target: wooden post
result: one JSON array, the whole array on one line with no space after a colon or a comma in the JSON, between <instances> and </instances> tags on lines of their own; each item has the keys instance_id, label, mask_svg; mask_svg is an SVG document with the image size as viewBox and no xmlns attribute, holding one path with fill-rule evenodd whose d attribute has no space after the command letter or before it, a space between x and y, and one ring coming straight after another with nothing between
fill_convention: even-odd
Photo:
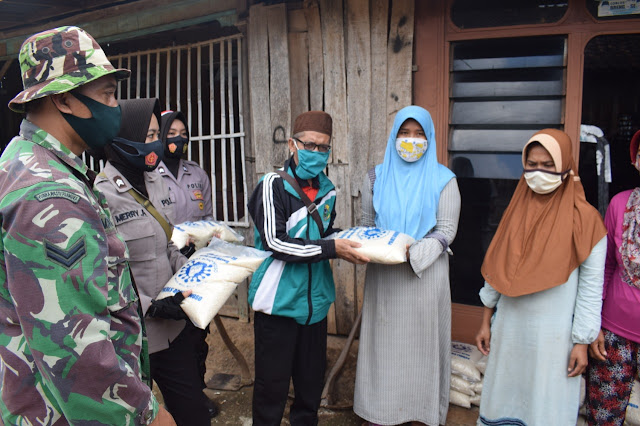
<instances>
[{"instance_id":1,"label":"wooden post","mask_svg":"<svg viewBox=\"0 0 640 426\"><path fill-rule=\"evenodd\" d=\"M369 6L369 0L347 0L347 52L346 56L347 76L347 109L349 119L347 141L349 149L349 171L351 184L350 195L354 197L358 196L362 180L368 169L368 156L361 154L369 151L370 140L371 98L372 92L371 69L371 40Z\"/></svg>"},{"instance_id":2,"label":"wooden post","mask_svg":"<svg viewBox=\"0 0 640 426\"><path fill-rule=\"evenodd\" d=\"M371 79L372 83L370 105L370 142L368 156L368 164L369 168L382 163L388 137L387 124L387 38L388 20L389 0L371 0Z\"/></svg>"},{"instance_id":3,"label":"wooden post","mask_svg":"<svg viewBox=\"0 0 640 426\"><path fill-rule=\"evenodd\" d=\"M309 56L307 38L307 33L303 32L289 33L289 59L291 98L291 119L294 120L300 114L309 110L309 99L308 95L309 89Z\"/></svg>"},{"instance_id":4,"label":"wooden post","mask_svg":"<svg viewBox=\"0 0 640 426\"><path fill-rule=\"evenodd\" d=\"M324 110L324 69L322 32L320 18L319 8L316 0L305 1L305 15L307 23L307 33L309 53L309 91L310 95L309 104L311 110Z\"/></svg>"},{"instance_id":5,"label":"wooden post","mask_svg":"<svg viewBox=\"0 0 640 426\"><path fill-rule=\"evenodd\" d=\"M349 160L349 151L346 138L348 126L347 116L344 41L343 20L343 5L342 0L320 0L320 6L323 46L325 111L331 115L333 119L332 154L332 162L347 164Z\"/></svg>"},{"instance_id":6,"label":"wooden post","mask_svg":"<svg viewBox=\"0 0 640 426\"><path fill-rule=\"evenodd\" d=\"M278 168L282 166L289 155L287 141L291 128L291 103L287 25L286 3L267 7L267 15L269 47L269 93L272 141L272 166Z\"/></svg>"},{"instance_id":7,"label":"wooden post","mask_svg":"<svg viewBox=\"0 0 640 426\"><path fill-rule=\"evenodd\" d=\"M249 47L248 57L249 61L249 88L251 107L251 136L253 152L255 159L255 170L257 174L263 174L272 170L272 161L271 150L272 146L271 121L269 99L269 68L267 22L264 18L265 8L261 5L255 5L250 8L248 31Z\"/></svg>"},{"instance_id":8,"label":"wooden post","mask_svg":"<svg viewBox=\"0 0 640 426\"><path fill-rule=\"evenodd\" d=\"M387 55L388 70L387 77L387 131L391 129L395 115L400 109L412 103L412 72L414 17L414 0L393 0L392 4Z\"/></svg>"}]
</instances>

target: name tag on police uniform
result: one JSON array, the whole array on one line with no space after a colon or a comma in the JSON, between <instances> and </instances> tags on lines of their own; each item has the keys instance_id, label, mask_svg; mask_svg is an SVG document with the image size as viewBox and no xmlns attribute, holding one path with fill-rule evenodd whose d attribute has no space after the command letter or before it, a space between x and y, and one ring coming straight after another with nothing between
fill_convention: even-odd
<instances>
[{"instance_id":1,"label":"name tag on police uniform","mask_svg":"<svg viewBox=\"0 0 640 426\"><path fill-rule=\"evenodd\" d=\"M117 225L131 221L140 218L148 216L144 209L135 209L133 210L114 215L114 219Z\"/></svg>"}]
</instances>

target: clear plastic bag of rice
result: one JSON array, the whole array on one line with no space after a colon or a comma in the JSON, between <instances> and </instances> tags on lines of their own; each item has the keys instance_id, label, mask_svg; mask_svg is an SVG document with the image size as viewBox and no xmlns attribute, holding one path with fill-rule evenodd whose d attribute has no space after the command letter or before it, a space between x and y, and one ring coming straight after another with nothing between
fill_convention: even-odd
<instances>
[{"instance_id":1,"label":"clear plastic bag of rice","mask_svg":"<svg viewBox=\"0 0 640 426\"><path fill-rule=\"evenodd\" d=\"M373 227L354 227L332 235L328 238L335 239L345 239L359 243L363 246L355 249L356 250L369 258L371 263L390 264L398 264L408 261L406 256L407 246L414 243L415 239L406 234L395 231L384 230Z\"/></svg>"},{"instance_id":2,"label":"clear plastic bag of rice","mask_svg":"<svg viewBox=\"0 0 640 426\"><path fill-rule=\"evenodd\" d=\"M456 391L469 396L474 396L475 394L472 383L466 380L461 377L452 374L450 378L450 388Z\"/></svg>"},{"instance_id":3,"label":"clear plastic bag of rice","mask_svg":"<svg viewBox=\"0 0 640 426\"><path fill-rule=\"evenodd\" d=\"M471 383L477 383L481 381L481 374L475 363L482 359L483 355L474 345L464 343L455 341L452 341L451 358L451 363L452 373L463 378Z\"/></svg>"},{"instance_id":4,"label":"clear plastic bag of rice","mask_svg":"<svg viewBox=\"0 0 640 426\"><path fill-rule=\"evenodd\" d=\"M450 403L458 406L466 408L470 408L471 406L470 396L459 392L452 389L450 389Z\"/></svg>"},{"instance_id":5,"label":"clear plastic bag of rice","mask_svg":"<svg viewBox=\"0 0 640 426\"><path fill-rule=\"evenodd\" d=\"M157 299L165 298L186 290L193 291L180 305L195 326L205 329L211 321L235 290L238 284L251 275L271 253L256 249L237 245L214 239L210 245L195 252L186 264L181 267L177 272L167 283L158 295Z\"/></svg>"},{"instance_id":6,"label":"clear plastic bag of rice","mask_svg":"<svg viewBox=\"0 0 640 426\"><path fill-rule=\"evenodd\" d=\"M213 221L204 221L184 222L175 226L173 232L171 239L178 248L183 248L190 239L194 243L196 250L207 246L214 236L224 241L235 243L241 243L245 238L226 224Z\"/></svg>"}]
</instances>

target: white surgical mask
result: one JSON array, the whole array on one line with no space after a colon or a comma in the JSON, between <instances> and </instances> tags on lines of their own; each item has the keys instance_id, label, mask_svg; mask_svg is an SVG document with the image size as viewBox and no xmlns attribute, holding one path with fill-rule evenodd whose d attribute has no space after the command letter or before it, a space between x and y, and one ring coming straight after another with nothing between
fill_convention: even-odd
<instances>
[{"instance_id":1,"label":"white surgical mask","mask_svg":"<svg viewBox=\"0 0 640 426\"><path fill-rule=\"evenodd\" d=\"M404 161L409 162L414 162L418 160L423 156L427 149L428 143L426 139L422 138L408 138L405 137L401 138L396 138L396 149L399 155Z\"/></svg>"},{"instance_id":2,"label":"white surgical mask","mask_svg":"<svg viewBox=\"0 0 640 426\"><path fill-rule=\"evenodd\" d=\"M535 192L539 194L549 194L559 187L562 183L562 174L556 174L539 170L534 171L525 171L524 176L528 186Z\"/></svg>"}]
</instances>

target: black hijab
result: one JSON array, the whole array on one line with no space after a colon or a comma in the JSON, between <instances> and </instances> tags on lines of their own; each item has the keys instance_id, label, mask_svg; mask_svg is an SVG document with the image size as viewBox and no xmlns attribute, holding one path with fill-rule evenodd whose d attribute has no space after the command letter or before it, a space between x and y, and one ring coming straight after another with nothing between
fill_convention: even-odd
<instances>
[{"instance_id":1,"label":"black hijab","mask_svg":"<svg viewBox=\"0 0 640 426\"><path fill-rule=\"evenodd\" d=\"M152 114L156 116L159 124L161 123L160 106L158 98L144 98L140 99L120 100L119 102L122 112L121 126L117 136L134 142L145 142ZM123 157L115 150L110 146L106 146L105 151L106 157L111 164L124 176L135 189L146 197L148 196L144 180L144 171L131 167Z\"/></svg>"},{"instance_id":2,"label":"black hijab","mask_svg":"<svg viewBox=\"0 0 640 426\"><path fill-rule=\"evenodd\" d=\"M180 158L173 158L170 154L167 144L167 136L171 126L175 119L182 121L186 130L188 136L189 134L189 128L185 117L183 113L179 111L165 111L162 115L160 137L163 143L165 156L164 156L163 161L173 176L177 179L179 168Z\"/></svg>"}]
</instances>

